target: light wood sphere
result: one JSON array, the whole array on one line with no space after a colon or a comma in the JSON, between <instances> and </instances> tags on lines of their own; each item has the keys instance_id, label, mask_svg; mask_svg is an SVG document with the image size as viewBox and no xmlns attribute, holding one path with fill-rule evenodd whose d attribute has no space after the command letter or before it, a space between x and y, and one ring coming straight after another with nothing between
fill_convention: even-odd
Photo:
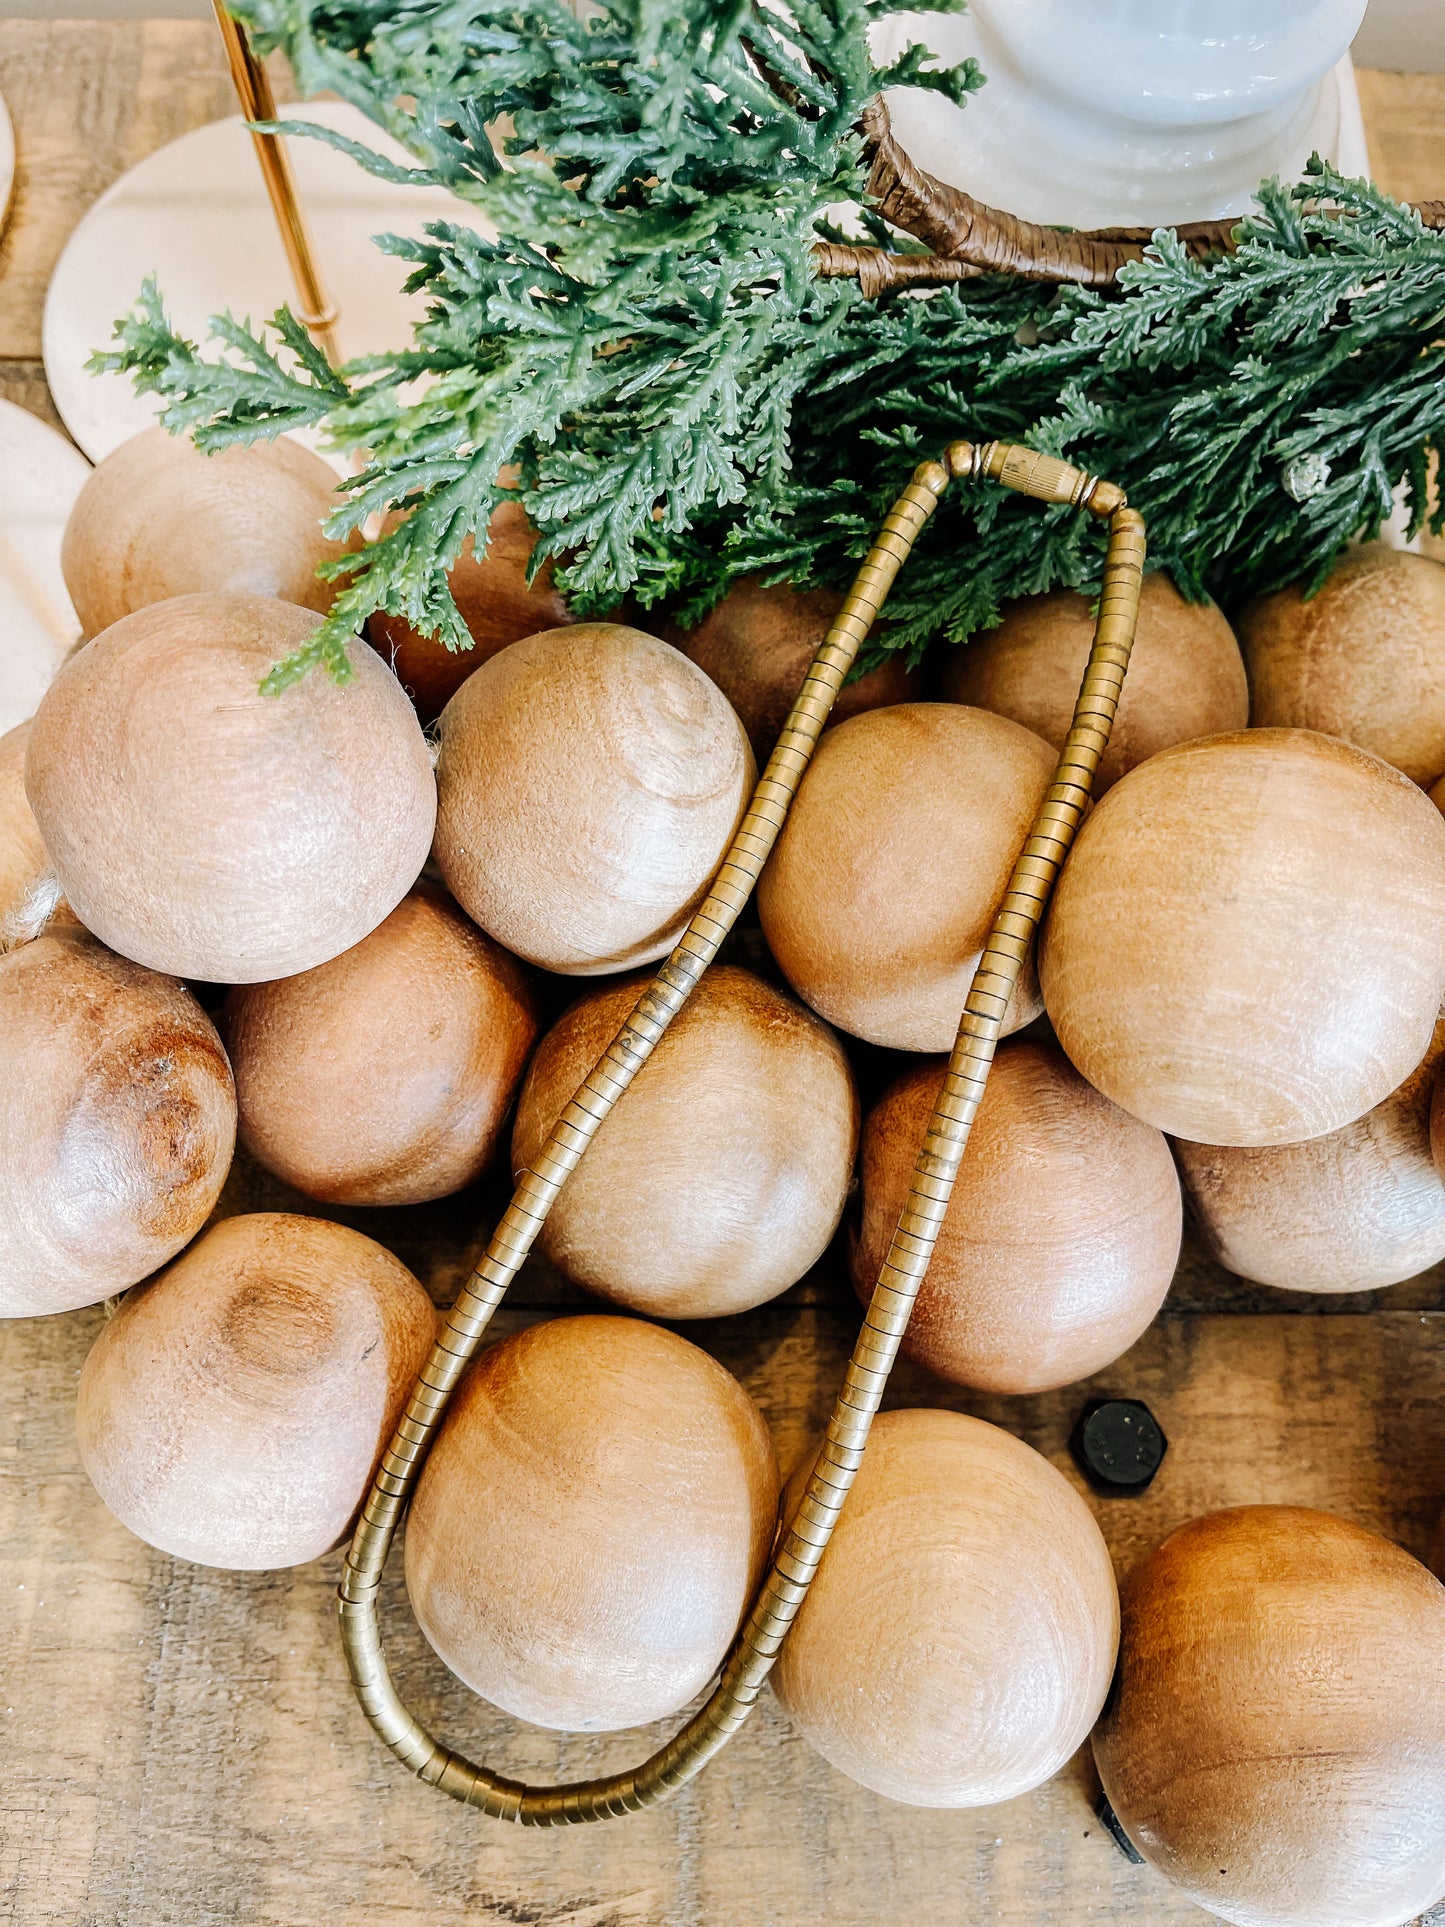
<instances>
[{"instance_id":1,"label":"light wood sphere","mask_svg":"<svg viewBox=\"0 0 1445 1927\"><path fill-rule=\"evenodd\" d=\"M0 736L0 948L17 933L10 927L22 919L50 868L38 827L26 796L24 785L24 760L31 726L28 720Z\"/></svg>"},{"instance_id":2,"label":"light wood sphere","mask_svg":"<svg viewBox=\"0 0 1445 1927\"><path fill-rule=\"evenodd\" d=\"M426 862L435 814L435 790L427 747L414 711L389 670L364 645L352 648L352 678L342 685L317 668L276 696L259 693L269 667L302 646L321 618L276 599L197 594L154 605L112 626L67 662L47 691L32 726L25 769L28 796L65 895L84 924L120 953L168 974L221 983L264 982L319 965L360 941L396 906Z\"/></svg>"},{"instance_id":3,"label":"light wood sphere","mask_svg":"<svg viewBox=\"0 0 1445 1927\"><path fill-rule=\"evenodd\" d=\"M872 1043L909 1051L950 1050L990 925L1056 767L1055 752L1040 738L1011 720L960 704L903 704L858 715L823 736L758 888L759 915L773 956L799 995L830 1022ZM1005 1030L1017 1029L1039 1013L1037 982L1030 964L1010 1006Z\"/></svg>"},{"instance_id":4,"label":"light wood sphere","mask_svg":"<svg viewBox=\"0 0 1445 1927\"><path fill-rule=\"evenodd\" d=\"M513 644L474 672L451 699L441 717L435 856L448 886L470 916L509 950L547 969L575 976L617 971L667 955L702 899L750 799L757 772L741 724L718 689L674 648L638 630L610 623L583 623L540 633Z\"/></svg>"},{"instance_id":5,"label":"light wood sphere","mask_svg":"<svg viewBox=\"0 0 1445 1927\"><path fill-rule=\"evenodd\" d=\"M1242 1927L1400 1927L1445 1895L1445 1588L1401 1548L1342 1518L1301 1507L1249 1506L1213 1513L1177 1530L1131 1573L1122 1590L1122 1636L1118 1680L1092 1743L1102 1782L1122 1826L1139 1851L1201 1907Z\"/></svg>"},{"instance_id":6,"label":"light wood sphere","mask_svg":"<svg viewBox=\"0 0 1445 1927\"><path fill-rule=\"evenodd\" d=\"M1084 1076L1111 1099L1175 1137L1212 1145L1280 1145L1317 1137L1359 1118L1402 1084L1428 1048L1445 987L1445 821L1416 787L1373 756L1313 731L1254 730L1161 751L1116 785L1084 823L1062 872L1043 933L1039 966L1045 1002L1062 1046Z\"/></svg>"},{"instance_id":7,"label":"light wood sphere","mask_svg":"<svg viewBox=\"0 0 1445 1927\"><path fill-rule=\"evenodd\" d=\"M1166 575L1154 572L1144 579L1136 637L1114 725L1093 786L1096 800L1130 769L1170 744L1244 728L1249 721L1249 689L1234 632L1215 604L1188 604ZM1011 717L1060 750L1067 736L1093 640L1094 612L1092 600L1073 591L1061 590L1011 602L1000 625L947 652L940 685L945 697Z\"/></svg>"},{"instance_id":8,"label":"light wood sphere","mask_svg":"<svg viewBox=\"0 0 1445 1927\"><path fill-rule=\"evenodd\" d=\"M1340 1292L1382 1288L1415 1276L1445 1258L1445 1182L1432 1154L1432 1093L1445 1042L1445 1023L1439 1023L1425 1059L1394 1093L1355 1122L1301 1144L1260 1147L1218 1147L1180 1141L1176 1148L1198 1228L1217 1261L1240 1277L1289 1291Z\"/></svg>"},{"instance_id":9,"label":"light wood sphere","mask_svg":"<svg viewBox=\"0 0 1445 1927\"><path fill-rule=\"evenodd\" d=\"M867 1788L910 1805L947 1808L982 1806L1013 1798L1057 1773L1087 1736L1108 1691L1118 1640L1118 1601L1108 1550L1087 1505L1060 1472L1022 1441L976 1418L935 1409L881 1413L846 1505L771 1677L775 1693L804 1736L832 1765ZM784 1516L800 1502L810 1460L789 1483Z\"/></svg>"},{"instance_id":10,"label":"light wood sphere","mask_svg":"<svg viewBox=\"0 0 1445 1927\"><path fill-rule=\"evenodd\" d=\"M369 642L392 666L425 723L433 720L472 672L506 646L525 637L571 622L566 602L553 585L553 565L547 560L530 586L525 572L539 536L520 503L510 499L500 504L491 518L486 555L478 562L469 537L448 574L451 593L474 644L470 650L451 652L438 637L424 635L400 618L377 612L368 621Z\"/></svg>"},{"instance_id":11,"label":"light wood sphere","mask_svg":"<svg viewBox=\"0 0 1445 1927\"><path fill-rule=\"evenodd\" d=\"M740 967L720 966L707 973L597 1135L552 1208L540 1240L547 1257L575 1280L615 1302L667 1319L728 1315L761 1304L795 1283L826 1250L839 1221L851 1182L860 1108L848 1063L834 1034L810 1012ZM642 981L631 980L592 992L565 1014L542 1042L523 1087L513 1137L513 1167L518 1174L535 1163L555 1122L634 1006Z\"/></svg>"},{"instance_id":12,"label":"light wood sphere","mask_svg":"<svg viewBox=\"0 0 1445 1927\"><path fill-rule=\"evenodd\" d=\"M318 564L341 557L346 546L323 535L321 525L340 505L337 474L321 457L288 437L206 456L188 439L155 426L131 438L98 464L81 490L64 532L61 560L66 585L86 636L93 636L141 608L179 596L214 592L273 597L317 611L329 609L336 587L316 576Z\"/></svg>"},{"instance_id":13,"label":"light wood sphere","mask_svg":"<svg viewBox=\"0 0 1445 1927\"><path fill-rule=\"evenodd\" d=\"M241 1140L261 1164L310 1197L336 1204L401 1206L446 1196L476 1179L491 1160L539 1026L535 997L517 960L472 926L441 891L421 885L356 946L312 970L266 984L237 987L228 994L223 1026L236 1078Z\"/></svg>"},{"instance_id":14,"label":"light wood sphere","mask_svg":"<svg viewBox=\"0 0 1445 1927\"><path fill-rule=\"evenodd\" d=\"M1179 1182L1165 1137L1095 1092L1051 1043L1018 1040L1002 1045L994 1061L938 1240L902 1343L907 1355L954 1382L994 1392L1035 1393L1070 1384L1100 1370L1129 1348L1153 1321L1172 1280L1180 1246L1182 1212ZM872 1295L908 1193L916 1160L945 1077L946 1065L932 1060L909 1070L890 1087L868 1117L863 1137L862 1228L852 1261L855 1286L865 1304Z\"/></svg>"},{"instance_id":15,"label":"light wood sphere","mask_svg":"<svg viewBox=\"0 0 1445 1927\"><path fill-rule=\"evenodd\" d=\"M1255 725L1311 728L1353 743L1391 763L1418 784L1429 786L1445 774L1445 565L1422 556L1371 543L1342 557L1320 591L1307 601L1297 587L1255 601L1240 617L1240 639L1249 676Z\"/></svg>"},{"instance_id":16,"label":"light wood sphere","mask_svg":"<svg viewBox=\"0 0 1445 1927\"><path fill-rule=\"evenodd\" d=\"M159 1550L202 1565L262 1572L307 1563L332 1548L348 1530L436 1336L436 1314L424 1289L392 1253L345 1225L283 1213L258 1213L222 1219L156 1279L125 1300L91 1349L80 1378L76 1423L83 1466L104 1503L131 1532Z\"/></svg>"},{"instance_id":17,"label":"light wood sphere","mask_svg":"<svg viewBox=\"0 0 1445 1927\"><path fill-rule=\"evenodd\" d=\"M449 1667L496 1707L542 1726L607 1732L677 1712L713 1677L742 1621L774 1539L779 1481L771 1439L761 1414L743 1387L710 1357L673 1333L635 1319L592 1316L553 1320L515 1335L488 1351L463 1379L423 1470L408 1518L404 1566L412 1606L427 1637Z\"/></svg>"},{"instance_id":18,"label":"light wood sphere","mask_svg":"<svg viewBox=\"0 0 1445 1927\"><path fill-rule=\"evenodd\" d=\"M139 1282L181 1249L198 1232L217 1200L230 1165L237 1124L231 1071L214 1026L183 986L114 955L79 929L52 930L0 956L0 1317L62 1312L98 1302Z\"/></svg>"},{"instance_id":19,"label":"light wood sphere","mask_svg":"<svg viewBox=\"0 0 1445 1927\"><path fill-rule=\"evenodd\" d=\"M759 577L751 576L740 579L695 629L675 632L679 647L720 687L740 716L759 764L766 762L813 660L845 598L841 592L823 587L799 592L786 584L764 585ZM922 687L922 671L908 668L897 654L842 688L831 711L830 725L867 710L916 699Z\"/></svg>"}]
</instances>

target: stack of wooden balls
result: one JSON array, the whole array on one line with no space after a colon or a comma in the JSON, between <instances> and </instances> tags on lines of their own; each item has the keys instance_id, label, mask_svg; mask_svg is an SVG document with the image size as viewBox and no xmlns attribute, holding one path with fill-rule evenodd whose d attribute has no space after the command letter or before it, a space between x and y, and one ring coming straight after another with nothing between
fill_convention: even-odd
<instances>
[{"instance_id":1,"label":"stack of wooden balls","mask_svg":"<svg viewBox=\"0 0 1445 1927\"><path fill-rule=\"evenodd\" d=\"M84 1466L115 1516L175 1557L254 1570L313 1560L344 1538L437 1327L428 1293L383 1245L312 1207L416 1206L528 1168L705 894L839 596L745 580L692 632L573 620L514 501L451 575L476 650L462 655L382 618L341 685L319 672L262 695L265 671L308 641L327 607L332 471L290 442L208 458L154 430L103 462L79 500L64 546L67 580L88 636L0 760L0 1314L67 1312L125 1294L83 1368L77 1417ZM1088 602L1064 593L1027 599L943 665L875 670L846 691L761 881L753 945L709 971L563 1189L541 1235L546 1260L618 1311L549 1320L493 1344L465 1376L417 1486L405 1546L409 1596L435 1650L468 1684L519 1719L598 1731L674 1715L715 1676L808 1474L808 1458L785 1485L758 1405L701 1347L659 1323L728 1316L776 1299L841 1239L864 1301L886 1257L980 949L1063 742L1093 628ZM1388 1285L1445 1258L1445 1100L1431 1109L1445 1045L1445 818L1425 790L1445 777L1445 567L1375 547L1349 556L1315 599L1275 595L1230 624L1154 575L1099 788L1015 1001L904 1347L949 1385L1001 1395L1051 1392L1108 1368L1150 1325L1171 1284L1187 1204L1220 1262L1260 1284L1316 1292ZM1386 1927L1445 1894L1445 1589L1396 1547L1329 1515L1255 1507L1185 1524L1132 1575L1120 1601L1102 1531L1077 1482L1004 1430L948 1409L885 1412L773 1680L798 1730L844 1774L894 1800L946 1808L1007 1800L1054 1773L1090 1733L1121 1826L1166 1875L1226 1920ZM219 1202L237 1140L296 1208L229 1216Z\"/></svg>"}]
</instances>

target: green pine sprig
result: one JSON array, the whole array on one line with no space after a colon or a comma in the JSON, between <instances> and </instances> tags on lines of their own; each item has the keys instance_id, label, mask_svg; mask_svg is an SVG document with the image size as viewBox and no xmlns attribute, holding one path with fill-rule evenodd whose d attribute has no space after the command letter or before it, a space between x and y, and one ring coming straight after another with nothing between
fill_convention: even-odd
<instances>
[{"instance_id":1,"label":"green pine sprig","mask_svg":"<svg viewBox=\"0 0 1445 1927\"><path fill-rule=\"evenodd\" d=\"M333 372L285 309L265 329L220 316L206 353L171 330L152 286L96 366L129 371L206 448L317 426L359 465L329 528L344 538L375 512L392 517L381 539L329 566L341 587L309 651L277 669L275 687L318 662L344 675L348 638L378 609L467 647L445 570L508 493L519 495L541 535L533 566L555 559L558 584L582 613L607 611L621 594L695 618L741 573L843 585L911 466L958 435L1023 439L1121 482L1148 519L1153 564L1227 602L1292 580L1319 581L1347 540L1374 532L1400 489L1417 526L1427 514L1427 468L1445 433L1445 239L1375 189L1316 166L1303 184L1265 186L1231 256L1197 262L1166 232L1108 295L995 279L867 303L852 282L817 279L812 247L865 192L859 114L881 84L933 85L961 102L981 81L973 62L940 73L914 48L883 72L868 55L868 26L900 0L604 0L580 18L555 0L242 0L259 47L284 47L306 92L331 89L361 107L416 158L406 177L448 187L475 211L416 240L384 238L428 310L408 345ZM1098 588L1103 548L1090 520L978 488L947 497L895 591L869 659L993 623L1005 598L1057 587ZM912 246L864 207L855 238Z\"/></svg>"}]
</instances>

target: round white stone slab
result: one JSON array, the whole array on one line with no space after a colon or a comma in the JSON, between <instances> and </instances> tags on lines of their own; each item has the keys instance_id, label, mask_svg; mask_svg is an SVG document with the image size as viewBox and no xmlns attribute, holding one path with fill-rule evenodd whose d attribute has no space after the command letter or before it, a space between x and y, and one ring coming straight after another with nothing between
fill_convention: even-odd
<instances>
[{"instance_id":1,"label":"round white stone slab","mask_svg":"<svg viewBox=\"0 0 1445 1927\"><path fill-rule=\"evenodd\" d=\"M81 628L64 586L60 565L61 537L72 507L91 469L82 454L58 432L19 406L0 399L0 735L29 718Z\"/></svg>"},{"instance_id":2,"label":"round white stone slab","mask_svg":"<svg viewBox=\"0 0 1445 1927\"><path fill-rule=\"evenodd\" d=\"M58 411L80 447L96 462L151 423L161 406L155 396L138 397L126 376L86 374L87 357L110 344L115 321L132 308L146 274L155 274L170 320L190 339L204 342L209 317L224 310L258 324L296 296L245 120L237 116L202 127L150 155L115 182L84 216L65 247L47 293L43 340L45 368ZM300 137L287 142L324 279L341 312L337 331L345 358L405 347L425 301L401 292L409 266L377 249L370 237L387 231L419 237L429 222L448 218L486 229L478 213L442 190L381 182L344 155L316 140ZM279 117L323 123L404 163L409 157L352 106L337 102L313 102L278 108Z\"/></svg>"},{"instance_id":3,"label":"round white stone slab","mask_svg":"<svg viewBox=\"0 0 1445 1927\"><path fill-rule=\"evenodd\" d=\"M9 214L14 185L16 152L12 124L5 101L0 97L0 227L4 223Z\"/></svg>"}]
</instances>

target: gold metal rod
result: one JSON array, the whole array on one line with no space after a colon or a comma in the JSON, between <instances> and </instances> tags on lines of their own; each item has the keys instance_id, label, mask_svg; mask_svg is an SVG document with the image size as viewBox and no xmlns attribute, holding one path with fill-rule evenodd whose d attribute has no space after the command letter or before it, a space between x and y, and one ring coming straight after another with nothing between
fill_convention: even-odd
<instances>
[{"instance_id":1,"label":"gold metal rod","mask_svg":"<svg viewBox=\"0 0 1445 1927\"><path fill-rule=\"evenodd\" d=\"M561 1826L617 1816L656 1804L696 1774L747 1718L811 1582L862 1458L868 1433L942 1223L1013 991L1061 864L1083 815L1115 715L1137 621L1145 548L1142 518L1126 506L1121 491L1055 459L1005 445L958 443L920 468L892 511L817 656L709 897L557 1124L450 1314L376 1476L345 1563L339 1593L342 1639L353 1684L373 1729L415 1774L466 1804L524 1824ZM708 1701L673 1739L637 1769L567 1786L533 1788L480 1767L437 1742L409 1713L389 1677L376 1610L383 1569L412 1486L456 1384L570 1171L694 987L741 910L776 840L834 699L903 562L952 477L988 475L1046 502L1074 503L1110 523L1104 583L1091 653L1057 771L1013 873L973 980L948 1069L904 1208L799 1509Z\"/></svg>"},{"instance_id":2,"label":"gold metal rod","mask_svg":"<svg viewBox=\"0 0 1445 1927\"><path fill-rule=\"evenodd\" d=\"M336 329L340 311L326 289L317 259L314 242L285 142L279 135L252 131L252 138L296 292L296 314L335 367L342 359ZM274 120L276 109L268 75L252 50L244 28L221 0L213 0L214 13L227 56L233 83L245 117L250 122Z\"/></svg>"}]
</instances>

